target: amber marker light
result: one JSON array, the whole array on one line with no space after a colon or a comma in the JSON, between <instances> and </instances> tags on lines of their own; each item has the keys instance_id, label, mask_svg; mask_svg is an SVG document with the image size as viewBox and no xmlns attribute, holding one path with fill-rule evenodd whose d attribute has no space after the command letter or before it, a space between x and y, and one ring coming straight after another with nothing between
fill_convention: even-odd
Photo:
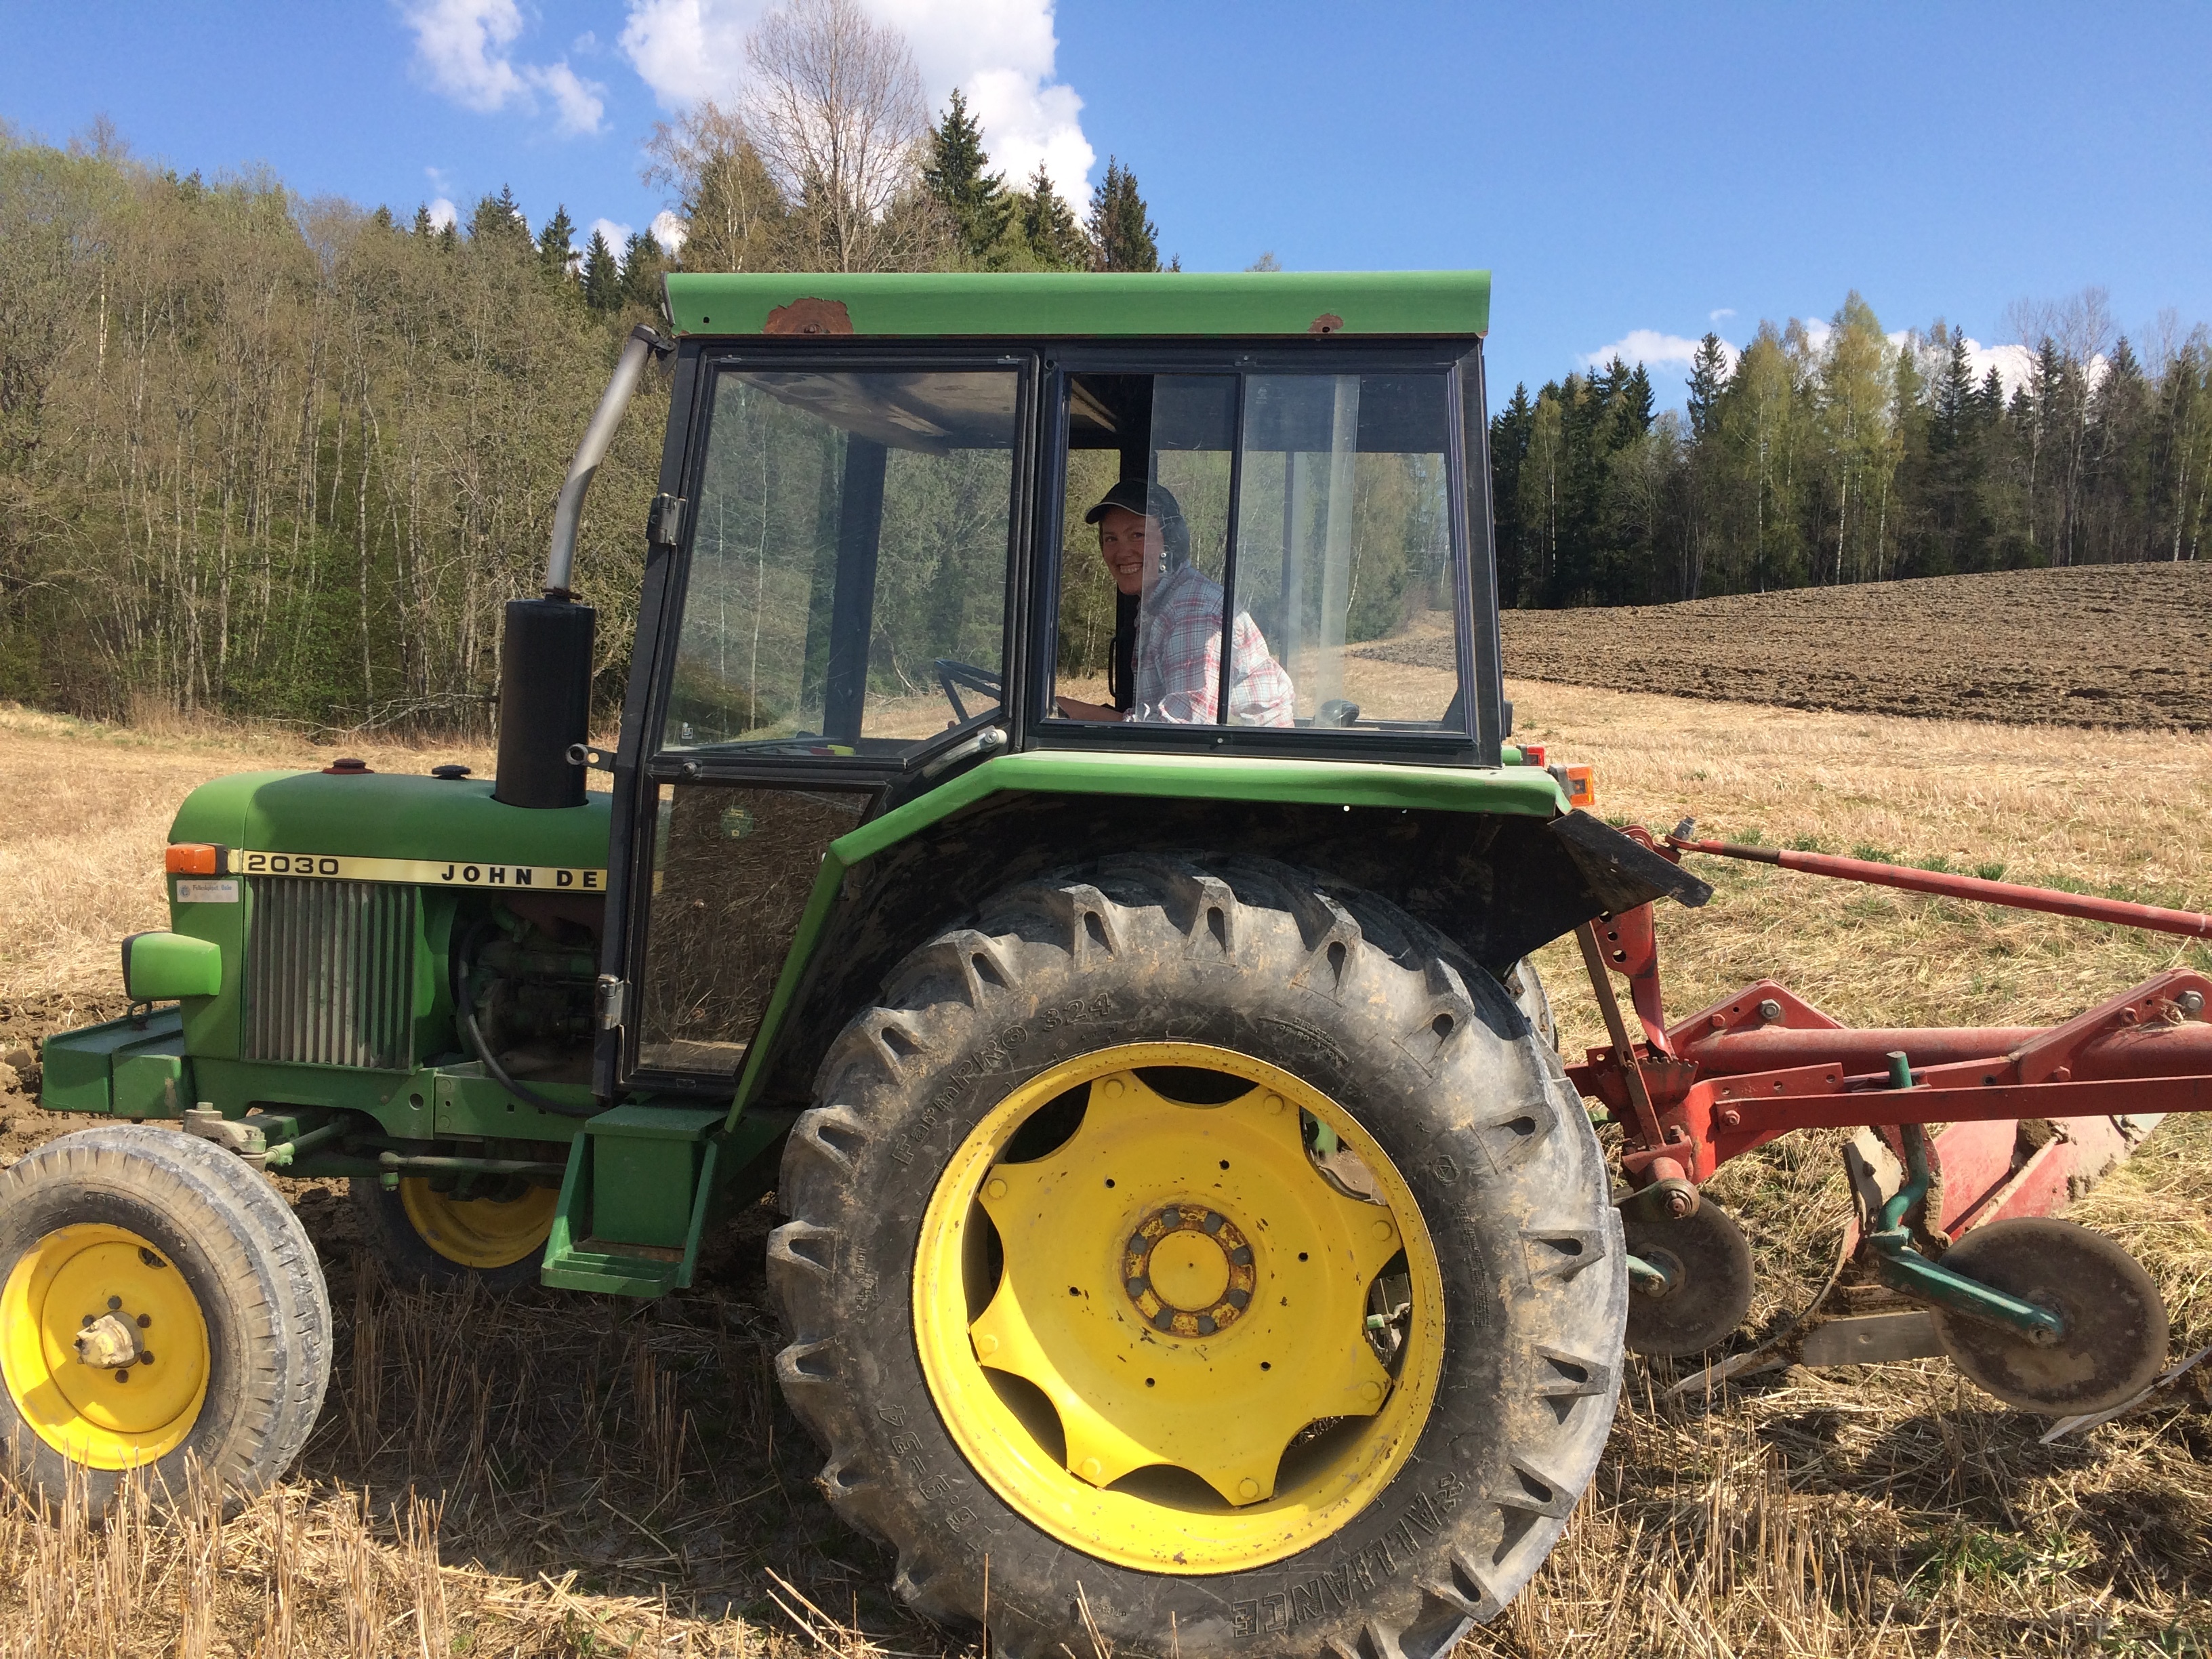
<instances>
[{"instance_id":1,"label":"amber marker light","mask_svg":"<svg viewBox=\"0 0 2212 1659\"><path fill-rule=\"evenodd\" d=\"M179 843L167 846L166 853L166 871L171 874L194 876L211 876L222 873L223 848L211 844Z\"/></svg>"},{"instance_id":2,"label":"amber marker light","mask_svg":"<svg viewBox=\"0 0 2212 1659\"><path fill-rule=\"evenodd\" d=\"M1566 796L1571 807L1586 809L1593 806L1595 801L1593 769L1587 765L1570 765L1564 768Z\"/></svg>"}]
</instances>

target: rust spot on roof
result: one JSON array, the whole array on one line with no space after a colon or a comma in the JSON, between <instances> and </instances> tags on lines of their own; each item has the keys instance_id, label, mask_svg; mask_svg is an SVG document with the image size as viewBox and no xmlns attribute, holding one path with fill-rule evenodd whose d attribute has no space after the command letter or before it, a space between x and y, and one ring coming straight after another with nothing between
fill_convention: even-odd
<instances>
[{"instance_id":1,"label":"rust spot on roof","mask_svg":"<svg viewBox=\"0 0 2212 1659\"><path fill-rule=\"evenodd\" d=\"M770 311L763 327L763 334L791 336L851 336L854 331L846 305L841 301L809 297L799 299Z\"/></svg>"},{"instance_id":2,"label":"rust spot on roof","mask_svg":"<svg viewBox=\"0 0 2212 1659\"><path fill-rule=\"evenodd\" d=\"M1340 330L1344 326L1343 319L1335 313L1322 313L1314 319L1308 327L1308 332L1312 335L1327 335Z\"/></svg>"}]
</instances>

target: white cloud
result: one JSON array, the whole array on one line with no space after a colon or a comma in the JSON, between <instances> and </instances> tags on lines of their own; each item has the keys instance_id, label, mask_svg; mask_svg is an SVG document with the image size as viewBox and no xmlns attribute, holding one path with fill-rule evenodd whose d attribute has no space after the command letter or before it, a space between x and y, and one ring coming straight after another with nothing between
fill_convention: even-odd
<instances>
[{"instance_id":1,"label":"white cloud","mask_svg":"<svg viewBox=\"0 0 2212 1659\"><path fill-rule=\"evenodd\" d=\"M568 133L589 134L599 131L605 112L604 86L577 76L564 60L543 68L531 68L526 72L551 99L558 112L560 129Z\"/></svg>"},{"instance_id":2,"label":"white cloud","mask_svg":"<svg viewBox=\"0 0 2212 1659\"><path fill-rule=\"evenodd\" d=\"M632 226L602 217L594 220L587 228L584 240L587 246L592 232L604 237L611 249L617 255L621 253L632 231Z\"/></svg>"},{"instance_id":3,"label":"white cloud","mask_svg":"<svg viewBox=\"0 0 2212 1659\"><path fill-rule=\"evenodd\" d=\"M1080 129L1080 96L1054 77L1056 47L1052 0L860 0L862 9L877 21L896 26L908 39L933 112L940 111L956 86L965 94L984 133L993 167L1016 185L1030 177L1042 161L1060 193L1079 203L1087 193L1087 173L1098 158ZM739 92L745 75L744 40L769 8L767 0L631 0L619 47L665 108L683 109L708 98L727 101Z\"/></svg>"},{"instance_id":4,"label":"white cloud","mask_svg":"<svg viewBox=\"0 0 2212 1659\"><path fill-rule=\"evenodd\" d=\"M1733 307L1721 307L1709 313L1709 321L1716 323L1733 318L1737 314Z\"/></svg>"},{"instance_id":5,"label":"white cloud","mask_svg":"<svg viewBox=\"0 0 2212 1659\"><path fill-rule=\"evenodd\" d=\"M415 35L416 65L433 88L468 108L489 113L514 106L535 112L541 93L552 103L557 126L567 133L592 133L600 129L605 112L605 87L576 76L564 59L544 65L515 62L511 51L524 29L524 17L515 0L415 0L403 8L403 19Z\"/></svg>"},{"instance_id":6,"label":"white cloud","mask_svg":"<svg viewBox=\"0 0 2212 1659\"><path fill-rule=\"evenodd\" d=\"M688 234L688 224L672 211L664 210L657 214L648 227L653 235L665 251L672 255L679 252Z\"/></svg>"},{"instance_id":7,"label":"white cloud","mask_svg":"<svg viewBox=\"0 0 2212 1659\"><path fill-rule=\"evenodd\" d=\"M458 213L455 204L450 198L441 196L428 204L428 211L431 225L440 231L458 222Z\"/></svg>"},{"instance_id":8,"label":"white cloud","mask_svg":"<svg viewBox=\"0 0 2212 1659\"><path fill-rule=\"evenodd\" d=\"M1583 368L1599 368L1617 356L1627 363L1641 363L1648 368L1665 368L1687 373L1700 346L1699 340L1648 329L1636 329L1613 343L1582 355L1580 361ZM1720 345L1727 372L1733 373L1738 353L1735 347L1723 340Z\"/></svg>"}]
</instances>

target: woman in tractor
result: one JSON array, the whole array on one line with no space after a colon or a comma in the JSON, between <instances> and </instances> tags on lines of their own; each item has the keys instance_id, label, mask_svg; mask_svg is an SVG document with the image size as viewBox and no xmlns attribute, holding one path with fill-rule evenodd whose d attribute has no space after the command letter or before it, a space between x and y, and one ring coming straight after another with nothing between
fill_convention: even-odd
<instances>
[{"instance_id":1,"label":"woman in tractor","mask_svg":"<svg viewBox=\"0 0 2212 1659\"><path fill-rule=\"evenodd\" d=\"M1132 478L1117 483L1085 515L1085 522L1097 526L1101 555L1117 589L1117 624L1109 661L1112 707L1060 696L1054 702L1062 716L1079 720L1201 724L1218 723L1224 589L1188 560L1189 531L1178 501L1165 488ZM1234 618L1228 724L1287 727L1294 723L1295 688L1248 612L1239 610Z\"/></svg>"}]
</instances>

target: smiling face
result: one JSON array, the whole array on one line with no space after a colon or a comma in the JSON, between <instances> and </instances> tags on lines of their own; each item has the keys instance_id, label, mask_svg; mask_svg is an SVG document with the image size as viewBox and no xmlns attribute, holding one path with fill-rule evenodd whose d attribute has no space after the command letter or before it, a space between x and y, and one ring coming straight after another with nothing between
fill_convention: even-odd
<instances>
[{"instance_id":1,"label":"smiling face","mask_svg":"<svg viewBox=\"0 0 2212 1659\"><path fill-rule=\"evenodd\" d=\"M1157 582L1162 568L1163 538L1159 519L1116 507L1108 509L1097 523L1101 555L1120 592L1134 595L1147 591Z\"/></svg>"}]
</instances>

